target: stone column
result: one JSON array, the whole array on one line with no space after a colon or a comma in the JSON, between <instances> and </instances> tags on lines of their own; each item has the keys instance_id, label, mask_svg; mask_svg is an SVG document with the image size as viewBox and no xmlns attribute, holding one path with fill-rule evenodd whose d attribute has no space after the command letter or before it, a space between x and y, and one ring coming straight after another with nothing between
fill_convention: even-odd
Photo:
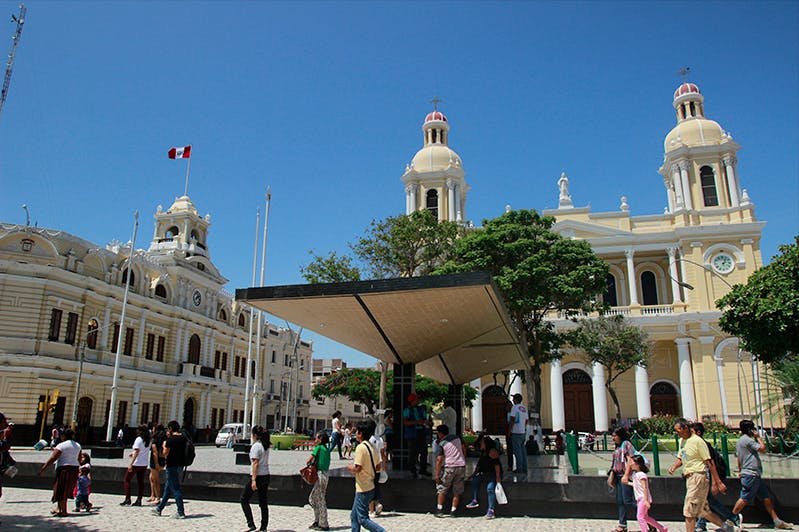
<instances>
[{"instance_id":1,"label":"stone column","mask_svg":"<svg viewBox=\"0 0 799 532\"><path fill-rule=\"evenodd\" d=\"M561 361L557 359L550 362L550 383L552 426L553 431L565 430L565 411L563 389L563 382Z\"/></svg>"},{"instance_id":2,"label":"stone column","mask_svg":"<svg viewBox=\"0 0 799 532\"><path fill-rule=\"evenodd\" d=\"M104 322L102 326L100 348L102 350L109 350L108 339L109 330L113 330L113 327L111 325L111 306L110 302L106 304L104 314Z\"/></svg>"},{"instance_id":3,"label":"stone column","mask_svg":"<svg viewBox=\"0 0 799 532\"><path fill-rule=\"evenodd\" d=\"M666 249L669 259L669 272L673 297L673 303L682 303L680 288L678 281L678 276L676 259L677 249L676 247L670 247Z\"/></svg>"},{"instance_id":4,"label":"stone column","mask_svg":"<svg viewBox=\"0 0 799 532\"><path fill-rule=\"evenodd\" d=\"M455 195L455 202L456 216L455 221L459 222L462 221L463 215L461 201L461 185L457 185Z\"/></svg>"},{"instance_id":5,"label":"stone column","mask_svg":"<svg viewBox=\"0 0 799 532\"><path fill-rule=\"evenodd\" d=\"M220 426L226 424L228 419L232 419L232 415L233 395L229 390L227 405L227 409L225 414L225 418L219 421Z\"/></svg>"},{"instance_id":6,"label":"stone column","mask_svg":"<svg viewBox=\"0 0 799 532\"><path fill-rule=\"evenodd\" d=\"M482 407L482 392L480 379L476 379L470 383L472 387L478 389L478 394L472 406L471 416L472 428L473 432L480 432L483 430Z\"/></svg>"},{"instance_id":7,"label":"stone column","mask_svg":"<svg viewBox=\"0 0 799 532\"><path fill-rule=\"evenodd\" d=\"M451 179L446 180L446 186L448 193L448 221L455 221L456 214L455 205L455 182Z\"/></svg>"},{"instance_id":8,"label":"stone column","mask_svg":"<svg viewBox=\"0 0 799 532\"><path fill-rule=\"evenodd\" d=\"M410 189L410 210L408 214L414 212L417 208L417 194L419 186L416 184L407 185Z\"/></svg>"},{"instance_id":9,"label":"stone column","mask_svg":"<svg viewBox=\"0 0 799 532\"><path fill-rule=\"evenodd\" d=\"M609 429L608 409L606 389L604 384L605 376L604 367L598 363L593 363L592 366L593 371L592 382L593 399L594 407L595 427L596 431L604 432Z\"/></svg>"},{"instance_id":10,"label":"stone column","mask_svg":"<svg viewBox=\"0 0 799 532\"><path fill-rule=\"evenodd\" d=\"M679 167L676 163L671 166L672 176L672 184L674 189L675 197L676 195L675 202L676 202L675 206L676 210L684 209L685 205L684 194L680 174Z\"/></svg>"},{"instance_id":11,"label":"stone column","mask_svg":"<svg viewBox=\"0 0 799 532\"><path fill-rule=\"evenodd\" d=\"M647 369L643 366L637 365L635 368L635 387L636 393L637 415L639 419L644 418L651 417L651 407L649 382Z\"/></svg>"},{"instance_id":12,"label":"stone column","mask_svg":"<svg viewBox=\"0 0 799 532\"><path fill-rule=\"evenodd\" d=\"M170 419L166 421L172 420L177 418L177 408L178 402L179 384L173 388L172 393L172 397L169 418Z\"/></svg>"},{"instance_id":13,"label":"stone column","mask_svg":"<svg viewBox=\"0 0 799 532\"><path fill-rule=\"evenodd\" d=\"M682 406L682 413L683 417L689 420L696 420L696 408L690 349L690 338L678 338L674 340L676 341L678 352L679 376L680 380L680 395Z\"/></svg>"},{"instance_id":14,"label":"stone column","mask_svg":"<svg viewBox=\"0 0 799 532\"><path fill-rule=\"evenodd\" d=\"M135 356L141 356L143 353L143 347L145 335L146 315L146 311L142 311L142 314L139 320L139 332L135 352Z\"/></svg>"},{"instance_id":15,"label":"stone column","mask_svg":"<svg viewBox=\"0 0 799 532\"><path fill-rule=\"evenodd\" d=\"M409 469L409 452L408 443L403 437L404 430L402 415L404 409L407 405L407 398L409 394L414 392L415 364L395 364L393 366L394 381L393 379L393 405L395 433L395 445L392 449L392 471L405 471Z\"/></svg>"},{"instance_id":16,"label":"stone column","mask_svg":"<svg viewBox=\"0 0 799 532\"><path fill-rule=\"evenodd\" d=\"M176 335L175 342L175 362L182 362L184 358L182 354L183 341L185 322L180 321L177 328L175 335Z\"/></svg>"},{"instance_id":17,"label":"stone column","mask_svg":"<svg viewBox=\"0 0 799 532\"><path fill-rule=\"evenodd\" d=\"M739 191L739 186L737 180L737 176L734 169L735 159L733 156L727 155L722 159L726 169L728 190L729 192L731 204L734 208L740 206Z\"/></svg>"},{"instance_id":18,"label":"stone column","mask_svg":"<svg viewBox=\"0 0 799 532\"><path fill-rule=\"evenodd\" d=\"M681 161L679 164L680 174L680 178L682 185L684 196L685 208L689 210L693 210L692 197L690 182L688 174L689 163L686 161Z\"/></svg>"},{"instance_id":19,"label":"stone column","mask_svg":"<svg viewBox=\"0 0 799 532\"><path fill-rule=\"evenodd\" d=\"M178 397L177 410L175 418L181 425L183 425L183 421L185 402L185 389L181 388L179 392Z\"/></svg>"},{"instance_id":20,"label":"stone column","mask_svg":"<svg viewBox=\"0 0 799 532\"><path fill-rule=\"evenodd\" d=\"M723 422L729 426L729 413L726 395L726 390L724 382L723 361L721 354L721 352L715 353L714 359L716 366L717 376L719 384L719 391L721 402Z\"/></svg>"},{"instance_id":21,"label":"stone column","mask_svg":"<svg viewBox=\"0 0 799 532\"><path fill-rule=\"evenodd\" d=\"M634 306L639 304L637 292L637 281L636 277L633 256L634 258L634 250L632 249L625 250L627 273L629 293L630 293L629 301L629 305Z\"/></svg>"},{"instance_id":22,"label":"stone column","mask_svg":"<svg viewBox=\"0 0 799 532\"><path fill-rule=\"evenodd\" d=\"M141 384L136 384L134 388L132 406L130 413L130 417L128 422L130 427L134 427L138 426L139 408L140 402Z\"/></svg>"},{"instance_id":23,"label":"stone column","mask_svg":"<svg viewBox=\"0 0 799 532\"><path fill-rule=\"evenodd\" d=\"M409 184L405 186L406 200L406 215L407 215L411 214L412 210L411 203L411 184L410 186Z\"/></svg>"}]
</instances>

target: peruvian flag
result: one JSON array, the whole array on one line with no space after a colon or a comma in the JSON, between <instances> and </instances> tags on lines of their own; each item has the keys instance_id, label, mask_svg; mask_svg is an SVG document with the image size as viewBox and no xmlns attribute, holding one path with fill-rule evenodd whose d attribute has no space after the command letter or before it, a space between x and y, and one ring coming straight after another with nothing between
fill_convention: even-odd
<instances>
[{"instance_id":1,"label":"peruvian flag","mask_svg":"<svg viewBox=\"0 0 799 532\"><path fill-rule=\"evenodd\" d=\"M183 147L175 147L171 148L168 152L168 157L171 159L186 158L190 158L191 149L191 145Z\"/></svg>"}]
</instances>

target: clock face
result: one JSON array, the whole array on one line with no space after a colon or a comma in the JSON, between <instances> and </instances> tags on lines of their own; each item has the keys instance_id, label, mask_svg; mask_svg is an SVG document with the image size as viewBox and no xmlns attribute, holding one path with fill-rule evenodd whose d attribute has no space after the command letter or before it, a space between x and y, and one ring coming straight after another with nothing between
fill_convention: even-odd
<instances>
[{"instance_id":1,"label":"clock face","mask_svg":"<svg viewBox=\"0 0 799 532\"><path fill-rule=\"evenodd\" d=\"M712 265L715 270L720 273L726 274L731 272L734 268L734 262L733 257L726 253L718 253L713 257L712 261Z\"/></svg>"},{"instance_id":2,"label":"clock face","mask_svg":"<svg viewBox=\"0 0 799 532\"><path fill-rule=\"evenodd\" d=\"M199 306L202 302L202 296L200 292L200 291L195 289L192 295L192 300L195 306Z\"/></svg>"}]
</instances>

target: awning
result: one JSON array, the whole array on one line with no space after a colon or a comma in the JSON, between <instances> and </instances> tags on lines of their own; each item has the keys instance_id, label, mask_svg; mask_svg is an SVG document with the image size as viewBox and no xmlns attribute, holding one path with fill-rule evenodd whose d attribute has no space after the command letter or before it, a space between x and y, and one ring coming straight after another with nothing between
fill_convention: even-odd
<instances>
[{"instance_id":1,"label":"awning","mask_svg":"<svg viewBox=\"0 0 799 532\"><path fill-rule=\"evenodd\" d=\"M257 287L235 290L237 300L389 363L415 363L418 373L448 384L461 384L497 371L522 368L525 352L520 345L499 291L487 272L336 283Z\"/></svg>"}]
</instances>

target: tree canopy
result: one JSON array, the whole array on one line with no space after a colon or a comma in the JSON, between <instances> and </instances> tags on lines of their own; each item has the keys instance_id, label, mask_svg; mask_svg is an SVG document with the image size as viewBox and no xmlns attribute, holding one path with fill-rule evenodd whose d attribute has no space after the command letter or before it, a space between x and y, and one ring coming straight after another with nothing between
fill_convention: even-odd
<instances>
[{"instance_id":1,"label":"tree canopy","mask_svg":"<svg viewBox=\"0 0 799 532\"><path fill-rule=\"evenodd\" d=\"M471 231L456 241L452 258L435 273L451 273L475 271L488 271L498 286L522 342L529 352L531 359L525 362L529 376L526 380L531 413L540 414L541 394L541 365L559 356L558 349L564 341L550 320L545 319L552 311L559 311L563 317L570 317L581 311L589 311L597 308L597 297L604 292L608 265L593 253L588 242L564 238L552 230L555 218L543 216L533 210L513 210L493 219L483 221L483 227Z\"/></svg>"},{"instance_id":2,"label":"tree canopy","mask_svg":"<svg viewBox=\"0 0 799 532\"><path fill-rule=\"evenodd\" d=\"M754 272L744 285L735 285L729 293L717 301L717 307L723 311L719 324L724 331L740 338L742 347L766 363L774 363L792 355L799 355L799 236L793 244L779 246L780 254L774 257L770 264Z\"/></svg>"},{"instance_id":3,"label":"tree canopy","mask_svg":"<svg viewBox=\"0 0 799 532\"><path fill-rule=\"evenodd\" d=\"M605 380L604 384L614 404L617 422L621 422L621 410L619 402L613 383L620 376L637 365L646 366L649 360L649 345L647 332L634 325L620 315L607 317L603 316L593 319L581 319L577 328L565 334L566 338L571 345L583 350L585 359L590 363L597 363L605 367Z\"/></svg>"},{"instance_id":4,"label":"tree canopy","mask_svg":"<svg viewBox=\"0 0 799 532\"><path fill-rule=\"evenodd\" d=\"M309 265L300 267L300 273L306 281L313 284L338 282L359 281L361 277L359 268L353 264L352 258L348 256L340 256L334 251L325 257L316 254L311 250L309 253L313 258Z\"/></svg>"}]
</instances>

